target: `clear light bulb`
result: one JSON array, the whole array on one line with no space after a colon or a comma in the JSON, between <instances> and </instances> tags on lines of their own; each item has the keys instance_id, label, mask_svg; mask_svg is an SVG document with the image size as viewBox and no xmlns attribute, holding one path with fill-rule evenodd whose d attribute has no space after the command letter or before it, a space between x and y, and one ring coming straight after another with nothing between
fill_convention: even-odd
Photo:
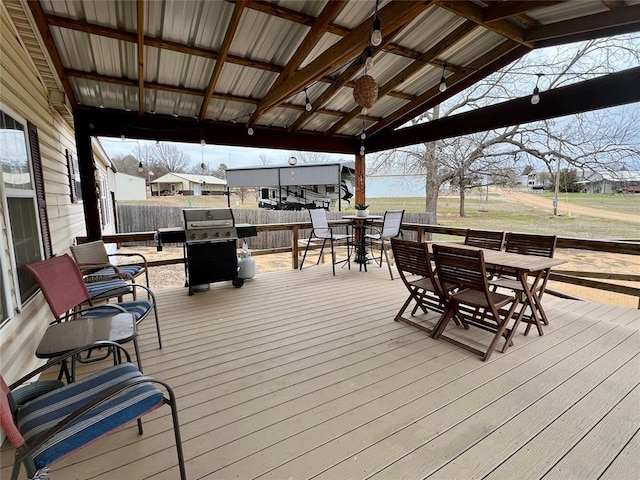
<instances>
[{"instance_id":1,"label":"clear light bulb","mask_svg":"<svg viewBox=\"0 0 640 480\"><path fill-rule=\"evenodd\" d=\"M247 131L248 135L252 136L254 133L254 129L252 127L248 127Z\"/></svg>"},{"instance_id":2,"label":"clear light bulb","mask_svg":"<svg viewBox=\"0 0 640 480\"><path fill-rule=\"evenodd\" d=\"M155 146L158 147L160 147L160 141L158 140L156 140Z\"/></svg>"},{"instance_id":3,"label":"clear light bulb","mask_svg":"<svg viewBox=\"0 0 640 480\"><path fill-rule=\"evenodd\" d=\"M361 139L364 140L366 139L366 133L364 132L362 132L360 136Z\"/></svg>"},{"instance_id":4,"label":"clear light bulb","mask_svg":"<svg viewBox=\"0 0 640 480\"><path fill-rule=\"evenodd\" d=\"M308 98L305 103L305 109L307 112L311 112L312 110L312 106Z\"/></svg>"},{"instance_id":5,"label":"clear light bulb","mask_svg":"<svg viewBox=\"0 0 640 480\"><path fill-rule=\"evenodd\" d=\"M371 69L373 66L373 58L370 52L369 53L366 58L365 62L365 66L367 69Z\"/></svg>"},{"instance_id":6,"label":"clear light bulb","mask_svg":"<svg viewBox=\"0 0 640 480\"><path fill-rule=\"evenodd\" d=\"M371 37L371 44L374 46L378 46L382 43L381 22L379 18L374 19L373 27L373 31Z\"/></svg>"},{"instance_id":7,"label":"clear light bulb","mask_svg":"<svg viewBox=\"0 0 640 480\"><path fill-rule=\"evenodd\" d=\"M365 108L362 108L361 112L363 115L367 115L368 113L368 108L364 107Z\"/></svg>"},{"instance_id":8,"label":"clear light bulb","mask_svg":"<svg viewBox=\"0 0 640 480\"><path fill-rule=\"evenodd\" d=\"M203 148L206 144L205 140L203 139L201 139L200 144Z\"/></svg>"},{"instance_id":9,"label":"clear light bulb","mask_svg":"<svg viewBox=\"0 0 640 480\"><path fill-rule=\"evenodd\" d=\"M120 137L123 142L127 139L126 138L124 134L122 134L121 137Z\"/></svg>"},{"instance_id":10,"label":"clear light bulb","mask_svg":"<svg viewBox=\"0 0 640 480\"><path fill-rule=\"evenodd\" d=\"M538 87L535 87L531 99L531 104L536 105L540 102L539 89Z\"/></svg>"},{"instance_id":11,"label":"clear light bulb","mask_svg":"<svg viewBox=\"0 0 640 480\"><path fill-rule=\"evenodd\" d=\"M441 78L439 86L439 91L441 92L445 92L447 88L445 76L444 78L444 74Z\"/></svg>"}]
</instances>

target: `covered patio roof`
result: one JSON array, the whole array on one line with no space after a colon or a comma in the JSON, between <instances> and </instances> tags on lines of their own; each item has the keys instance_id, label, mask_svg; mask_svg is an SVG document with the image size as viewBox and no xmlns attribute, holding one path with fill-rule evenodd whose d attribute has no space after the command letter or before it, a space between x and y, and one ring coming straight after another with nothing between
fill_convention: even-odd
<instances>
[{"instance_id":1,"label":"covered patio roof","mask_svg":"<svg viewBox=\"0 0 640 480\"><path fill-rule=\"evenodd\" d=\"M97 135L180 141L247 146L295 149L357 154L364 125L368 143L378 151L389 147L384 139L399 126L534 49L640 30L640 4L637 0L531 1L379 1L377 16L381 24L382 42L378 47L369 44L377 5L371 1L147 1L116 0L109 1L29 1L28 7L44 43L51 68L61 80L50 88L62 92L77 119L88 119ZM628 75L603 80L604 86L588 106L580 103L582 96L569 94L570 100L548 111L553 102L543 102L534 109L508 104L482 122L482 129L534 119L640 100L638 88L631 88L640 76L637 68ZM352 95L355 82L362 74L368 47L375 62L368 72L379 84L379 98L364 116ZM404 145L420 142L429 127L402 136ZM458 121L437 130L437 136L456 134ZM437 88L444 74L448 88L444 93ZM304 109L308 97L312 111ZM246 134L250 126L255 135Z\"/></svg>"},{"instance_id":2,"label":"covered patio roof","mask_svg":"<svg viewBox=\"0 0 640 480\"><path fill-rule=\"evenodd\" d=\"M544 93L551 97L533 108L525 97L412 128L400 128L410 120L535 49L640 30L640 0L526 1L497 1L299 0L254 1L94 0L6 0L6 6L49 91L50 104L75 125L89 237L100 237L96 205L92 205L93 174L88 137L109 136L165 141L188 142L352 154L356 156L356 178L364 178L364 163L359 153L363 142L366 153L518 123L640 101L640 67ZM379 86L378 100L365 114L353 97L355 83L361 75L369 51L375 63L367 70ZM375 17L379 20L382 40L378 46L370 44ZM438 89L442 76L446 77L447 91ZM364 184L355 187L364 196Z\"/></svg>"}]
</instances>

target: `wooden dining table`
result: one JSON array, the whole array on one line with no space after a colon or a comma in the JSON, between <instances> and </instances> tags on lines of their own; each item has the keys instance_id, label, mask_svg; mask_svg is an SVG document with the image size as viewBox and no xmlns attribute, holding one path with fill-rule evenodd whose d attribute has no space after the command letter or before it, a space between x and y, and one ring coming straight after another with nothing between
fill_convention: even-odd
<instances>
[{"instance_id":1,"label":"wooden dining table","mask_svg":"<svg viewBox=\"0 0 640 480\"><path fill-rule=\"evenodd\" d=\"M547 279L551 268L566 263L566 260L561 259L519 254L488 249L482 249L486 268L490 273L501 274L507 273L516 277L520 282L524 296L522 314L529 305L531 312L530 319L524 320L535 324L539 334L543 334L542 324L548 325L549 321L542 304L541 299L544 290L534 293L538 286ZM428 242L430 252L432 244L442 244L461 248L478 250L479 248L452 242ZM529 284L529 279L533 280Z\"/></svg>"}]
</instances>

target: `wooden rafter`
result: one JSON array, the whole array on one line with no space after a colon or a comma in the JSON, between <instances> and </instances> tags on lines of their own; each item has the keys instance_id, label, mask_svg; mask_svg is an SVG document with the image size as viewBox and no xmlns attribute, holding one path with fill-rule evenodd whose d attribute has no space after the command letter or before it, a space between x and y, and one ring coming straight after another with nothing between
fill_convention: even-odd
<instances>
[{"instance_id":1,"label":"wooden rafter","mask_svg":"<svg viewBox=\"0 0 640 480\"><path fill-rule=\"evenodd\" d=\"M527 1L518 1L500 2L492 5L484 9L483 14L483 18L484 22L493 22L507 19L508 18L522 15L540 8L545 8L562 2L558 0L529 0Z\"/></svg>"},{"instance_id":2,"label":"wooden rafter","mask_svg":"<svg viewBox=\"0 0 640 480\"><path fill-rule=\"evenodd\" d=\"M378 99L382 98L406 80L429 65L425 62L430 62L443 52L453 46L471 32L477 28L476 22L466 21L452 32L422 55L421 58L409 65L388 82L379 89ZM361 108L357 107L347 114L345 114L341 120L332 126L329 133L333 133L338 132L359 115Z\"/></svg>"},{"instance_id":3,"label":"wooden rafter","mask_svg":"<svg viewBox=\"0 0 640 480\"><path fill-rule=\"evenodd\" d=\"M114 76L110 76L68 69L66 69L65 73L67 77L71 77L94 81L133 87L137 87L137 81ZM154 82L145 81L143 88L203 97L204 93L202 90L165 84ZM229 94L224 94L213 92L210 98L228 101L257 105L258 99ZM303 106L289 103L283 103L278 107L306 112ZM339 117L343 115L341 111L319 108L316 112ZM379 121L380 117L369 116L365 117L370 121ZM410 100L415 97L409 97Z\"/></svg>"},{"instance_id":4,"label":"wooden rafter","mask_svg":"<svg viewBox=\"0 0 640 480\"><path fill-rule=\"evenodd\" d=\"M238 0L235 5L220 51L218 52L218 56L214 70L206 90L199 114L199 120L202 121L205 117L208 106L212 95L223 68L232 42L240 22L241 17L246 3L244 0Z\"/></svg>"},{"instance_id":5,"label":"wooden rafter","mask_svg":"<svg viewBox=\"0 0 640 480\"><path fill-rule=\"evenodd\" d=\"M610 32L612 28L637 24L640 20L640 4L632 6L608 11L578 18L541 26L526 32L525 37L528 42L538 42L542 40L565 38L578 34L589 33L593 35L591 38L595 38L601 36L603 31Z\"/></svg>"},{"instance_id":6,"label":"wooden rafter","mask_svg":"<svg viewBox=\"0 0 640 480\"><path fill-rule=\"evenodd\" d=\"M478 81L527 53L529 49L516 43L507 41L495 49L490 51L470 64L466 70L450 76L447 80L449 86L445 93L439 92L437 85L425 92L414 100L371 127L367 131L367 136L370 137L382 131L388 132L407 122L450 97L459 91L463 85L465 89L468 85L462 82L468 77Z\"/></svg>"},{"instance_id":7,"label":"wooden rafter","mask_svg":"<svg viewBox=\"0 0 640 480\"><path fill-rule=\"evenodd\" d=\"M280 85L284 83L291 74L296 71L317 43L325 34L328 24L338 15L345 5L345 0L336 0L327 3L324 9L312 25L306 36L288 62L283 70L274 82L267 95ZM268 108L256 112L249 121L250 126L257 123L263 114L269 110Z\"/></svg>"},{"instance_id":8,"label":"wooden rafter","mask_svg":"<svg viewBox=\"0 0 640 480\"><path fill-rule=\"evenodd\" d=\"M52 61L57 74L59 77L66 94L73 108L79 105L75 95L70 82L64 73L64 65L55 45L47 20L47 18L43 11L39 2L27 2L36 23Z\"/></svg>"},{"instance_id":9,"label":"wooden rafter","mask_svg":"<svg viewBox=\"0 0 640 480\"><path fill-rule=\"evenodd\" d=\"M138 96L139 104L138 111L139 115L143 115L145 108L145 100L144 85L145 71L144 64L145 66L144 47L144 0L137 0L137 27L138 31L137 36L138 70Z\"/></svg>"},{"instance_id":10,"label":"wooden rafter","mask_svg":"<svg viewBox=\"0 0 640 480\"><path fill-rule=\"evenodd\" d=\"M307 84L316 78L334 70L338 68L360 53L368 43L371 27L371 19L367 19L338 42L326 50L307 66L291 75L288 79L263 98L258 105L258 110L263 110L272 107L303 88ZM418 15L428 7L431 2L410 2L392 1L377 13L382 23L383 35L396 30L399 26L409 24Z\"/></svg>"},{"instance_id":11,"label":"wooden rafter","mask_svg":"<svg viewBox=\"0 0 640 480\"><path fill-rule=\"evenodd\" d=\"M320 112L322 105L326 104L331 98L339 92L342 87L355 88L355 82L350 79L361 69L366 60L364 51L332 82L330 87L324 90L321 94L312 104L312 111L303 113L288 129L290 132L299 130L309 119L314 112ZM374 59L393 38L401 31L403 27L399 27L395 31L391 32L384 36L381 45L370 51ZM403 95L399 92L394 92L394 94ZM364 116L365 120L371 117ZM408 98L403 99L408 100Z\"/></svg>"},{"instance_id":12,"label":"wooden rafter","mask_svg":"<svg viewBox=\"0 0 640 480\"><path fill-rule=\"evenodd\" d=\"M513 41L533 48L533 45L524 40L524 31L506 20L488 21L484 20L484 8L470 2L465 2L446 0L436 0L437 5L478 24L488 30L492 31Z\"/></svg>"}]
</instances>

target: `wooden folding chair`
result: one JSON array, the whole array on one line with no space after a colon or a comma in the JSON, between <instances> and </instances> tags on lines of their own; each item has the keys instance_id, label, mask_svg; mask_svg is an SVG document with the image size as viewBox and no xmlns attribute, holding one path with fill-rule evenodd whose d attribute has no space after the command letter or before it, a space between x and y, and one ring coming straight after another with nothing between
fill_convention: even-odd
<instances>
[{"instance_id":1,"label":"wooden folding chair","mask_svg":"<svg viewBox=\"0 0 640 480\"><path fill-rule=\"evenodd\" d=\"M536 303L540 301L546 287L550 269L546 269L540 272L532 281L528 282L529 291L527 296L521 281L516 276L503 273L498 278L490 280L490 284L495 290L498 286L515 291L520 307L516 314L518 320L527 323L524 335L528 334L533 324L537 324L539 336L543 334L541 326L536 322L534 310L540 313L542 323L548 325L548 319L543 310L536 309ZM536 235L513 233L509 233L507 237L505 251L511 253L553 258L558 237L549 235ZM525 313L528 308L531 312L530 317L525 317Z\"/></svg>"},{"instance_id":2,"label":"wooden folding chair","mask_svg":"<svg viewBox=\"0 0 640 480\"><path fill-rule=\"evenodd\" d=\"M517 305L515 297L491 291L488 282L486 269L482 250L463 248L433 244L433 254L438 278L447 301L447 309L435 329L433 338L442 338L483 357L484 362L489 359L499 340L505 335L506 339L502 352L506 351L511 342L518 323L517 318L511 330L507 328ZM485 352L457 340L443 335L450 318L457 318L465 328L473 326L495 334Z\"/></svg>"},{"instance_id":3,"label":"wooden folding chair","mask_svg":"<svg viewBox=\"0 0 640 480\"><path fill-rule=\"evenodd\" d=\"M431 265L431 255L428 251L427 244L423 243L391 238L391 245L397 270L409 293L407 298L395 317L394 321L403 321L432 334L434 326L427 326L422 323L403 316L404 313L412 302L416 302L411 314L412 318L419 307L426 315L429 310L442 313L445 309L444 299L439 282ZM457 319L453 320L458 323Z\"/></svg>"},{"instance_id":4,"label":"wooden folding chair","mask_svg":"<svg viewBox=\"0 0 640 480\"><path fill-rule=\"evenodd\" d=\"M505 232L477 230L468 230L466 234L464 244L470 246L500 251L503 248L505 239Z\"/></svg>"}]
</instances>

